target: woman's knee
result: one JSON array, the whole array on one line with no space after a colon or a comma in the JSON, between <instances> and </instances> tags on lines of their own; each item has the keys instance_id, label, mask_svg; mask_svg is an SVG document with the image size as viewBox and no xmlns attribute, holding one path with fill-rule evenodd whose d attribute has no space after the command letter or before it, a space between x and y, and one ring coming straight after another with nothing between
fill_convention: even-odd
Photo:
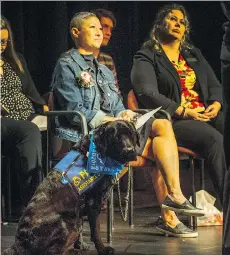
<instances>
[{"instance_id":1,"label":"woman's knee","mask_svg":"<svg viewBox=\"0 0 230 255\"><path fill-rule=\"evenodd\" d=\"M224 149L223 140L223 135L219 132L216 130L215 129L209 140L210 142L210 147L214 147L217 148L217 149L222 151Z\"/></svg>"},{"instance_id":2,"label":"woman's knee","mask_svg":"<svg viewBox=\"0 0 230 255\"><path fill-rule=\"evenodd\" d=\"M205 157L207 157L204 155L211 155L215 154L216 155L220 155L224 153L223 136L222 134L215 129L213 128L212 130L208 129L207 129L205 134L203 131L203 136L199 136L199 138L197 141L196 147L197 145L198 147L199 153Z\"/></svg>"},{"instance_id":3,"label":"woman's knee","mask_svg":"<svg viewBox=\"0 0 230 255\"><path fill-rule=\"evenodd\" d=\"M152 127L152 131L154 136L159 135L157 136L166 135L173 134L173 132L172 125L170 121L166 119L157 119L153 122Z\"/></svg>"},{"instance_id":4,"label":"woman's knee","mask_svg":"<svg viewBox=\"0 0 230 255\"><path fill-rule=\"evenodd\" d=\"M24 121L23 125L20 125L20 133L22 133L24 137L25 138L26 138L32 141L40 141L41 139L41 133L39 129L36 124L33 123L29 121Z\"/></svg>"}]
</instances>

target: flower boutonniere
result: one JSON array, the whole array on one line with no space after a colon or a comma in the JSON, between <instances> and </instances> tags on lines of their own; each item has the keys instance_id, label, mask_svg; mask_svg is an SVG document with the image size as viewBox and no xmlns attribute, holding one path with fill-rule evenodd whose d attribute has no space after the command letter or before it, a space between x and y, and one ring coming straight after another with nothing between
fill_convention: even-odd
<instances>
[{"instance_id":1,"label":"flower boutonniere","mask_svg":"<svg viewBox=\"0 0 230 255\"><path fill-rule=\"evenodd\" d=\"M76 77L76 79L78 82L80 87L87 88L88 88L92 85L93 79L91 73L85 71L81 71L83 72L80 72L79 76Z\"/></svg>"}]
</instances>

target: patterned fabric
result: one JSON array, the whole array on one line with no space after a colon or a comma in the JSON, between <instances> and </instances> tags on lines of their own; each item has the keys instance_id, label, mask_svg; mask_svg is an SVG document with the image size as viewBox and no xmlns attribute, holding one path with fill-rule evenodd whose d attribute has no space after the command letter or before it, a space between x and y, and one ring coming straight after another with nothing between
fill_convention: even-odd
<instances>
[{"instance_id":1,"label":"patterned fabric","mask_svg":"<svg viewBox=\"0 0 230 255\"><path fill-rule=\"evenodd\" d=\"M12 119L19 120L26 120L30 116L32 112L34 112L32 103L29 98L26 97L22 92L22 85L21 81L19 77L12 68L9 63L5 63L3 66L3 72L4 74L5 75L1 76L1 104L10 112L5 115L5 117Z\"/></svg>"},{"instance_id":2,"label":"patterned fabric","mask_svg":"<svg viewBox=\"0 0 230 255\"><path fill-rule=\"evenodd\" d=\"M104 65L108 67L113 73L115 81L116 87L118 88L119 92L119 94L121 94L119 88L117 74L115 64L112 57L110 55L103 52L100 52L97 58L97 59L99 63Z\"/></svg>"},{"instance_id":3,"label":"patterned fabric","mask_svg":"<svg viewBox=\"0 0 230 255\"><path fill-rule=\"evenodd\" d=\"M198 93L197 92L194 87L196 82L196 76L194 70L189 66L188 65L181 54L180 53L178 64L172 61L172 63L177 71L178 74L180 78L181 90L181 106L192 109L196 110L197 112L201 112L205 110L205 108L204 104L201 100Z\"/></svg>"}]
</instances>

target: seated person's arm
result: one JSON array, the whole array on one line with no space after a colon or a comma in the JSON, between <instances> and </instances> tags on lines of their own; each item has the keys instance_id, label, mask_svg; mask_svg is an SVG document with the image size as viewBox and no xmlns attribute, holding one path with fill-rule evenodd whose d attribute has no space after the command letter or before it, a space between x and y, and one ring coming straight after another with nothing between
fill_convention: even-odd
<instances>
[{"instance_id":1,"label":"seated person's arm","mask_svg":"<svg viewBox=\"0 0 230 255\"><path fill-rule=\"evenodd\" d=\"M26 61L25 61L24 57L20 54L18 54L19 57L23 67L24 72L25 73L21 74L22 86L22 91L35 105L36 110L40 110L38 111L43 112L44 108L42 107L46 105L46 104L45 100L42 98L37 90L33 80L27 67Z\"/></svg>"},{"instance_id":2,"label":"seated person's arm","mask_svg":"<svg viewBox=\"0 0 230 255\"><path fill-rule=\"evenodd\" d=\"M206 72L208 89L208 96L207 101L209 106L207 107L205 111L205 115L210 118L215 118L223 105L223 96L222 87L215 74L213 70L209 64L200 51L200 50L196 49L198 50L198 54L200 54L200 57L204 63L205 70L204 71Z\"/></svg>"},{"instance_id":3,"label":"seated person's arm","mask_svg":"<svg viewBox=\"0 0 230 255\"><path fill-rule=\"evenodd\" d=\"M208 81L208 91L209 95L208 100L209 105L205 111L205 115L209 117L210 118L215 118L218 114L218 113L221 109L223 105L223 96L222 87L215 74L208 62L207 62L205 58L204 59L206 66Z\"/></svg>"},{"instance_id":4,"label":"seated person's arm","mask_svg":"<svg viewBox=\"0 0 230 255\"><path fill-rule=\"evenodd\" d=\"M230 22L230 2L228 1L221 1L221 5L223 12Z\"/></svg>"},{"instance_id":5,"label":"seated person's arm","mask_svg":"<svg viewBox=\"0 0 230 255\"><path fill-rule=\"evenodd\" d=\"M138 99L146 109L153 109L162 106L162 109L167 110L172 117L180 105L176 102L168 98L159 92L158 88L158 84L153 64L150 59L146 54L142 52L138 52L134 58L134 62L131 74L131 81L135 92L138 97Z\"/></svg>"},{"instance_id":6,"label":"seated person's arm","mask_svg":"<svg viewBox=\"0 0 230 255\"><path fill-rule=\"evenodd\" d=\"M223 100L222 87L215 74L208 62L207 62L205 58L204 59L204 60L206 67L207 76L208 80L207 85L208 83L208 91L209 95L208 98L208 102L211 104L215 102L219 102L220 106L222 106L223 104ZM218 108L220 109L222 107Z\"/></svg>"},{"instance_id":7,"label":"seated person's arm","mask_svg":"<svg viewBox=\"0 0 230 255\"><path fill-rule=\"evenodd\" d=\"M111 107L112 108L112 112L114 116L119 118L123 118L122 113L127 111L124 106L122 100L121 95L120 97L120 92L116 84L115 78L112 72L110 72L109 75L110 75L109 80L111 81L109 86L110 90L114 91L115 92L115 96L113 96L113 103ZM111 94L113 94L112 92Z\"/></svg>"},{"instance_id":8,"label":"seated person's arm","mask_svg":"<svg viewBox=\"0 0 230 255\"><path fill-rule=\"evenodd\" d=\"M107 119L111 120L122 119L128 121L133 121L137 113L134 112L128 109L125 109L123 103L123 101L119 93L119 90L116 85L116 81L114 76L111 72L110 74L109 81L111 81L109 87L111 90L115 92L115 94L113 97L113 103L111 107L112 107L112 112L115 117L116 118L110 119L112 117L105 117L105 120L108 121ZM113 94L112 92L111 94Z\"/></svg>"}]
</instances>

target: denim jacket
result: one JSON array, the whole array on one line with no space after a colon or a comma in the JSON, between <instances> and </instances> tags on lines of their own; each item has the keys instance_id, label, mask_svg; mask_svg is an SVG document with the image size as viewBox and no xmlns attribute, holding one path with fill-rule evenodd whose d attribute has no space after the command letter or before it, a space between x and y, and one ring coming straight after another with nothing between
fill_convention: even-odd
<instances>
[{"instance_id":1,"label":"denim jacket","mask_svg":"<svg viewBox=\"0 0 230 255\"><path fill-rule=\"evenodd\" d=\"M125 108L119 95L118 90L115 84L113 73L105 66L96 62L98 68L96 72L88 65L77 49L72 49L63 54L59 59L54 70L52 82L51 86L54 93L54 98L55 110L76 110L82 112L85 116L90 130L95 128L101 124L106 115L117 117ZM73 129L79 133L80 122L78 117L59 117L57 125L61 128L61 132L65 137L67 133L72 134ZM82 72L88 72L92 77L92 81L88 88L81 86L81 82L79 79ZM99 86L106 99L109 103L108 103L106 111L100 109L100 95ZM68 139L72 140L69 136ZM73 140L76 141L75 137Z\"/></svg>"}]
</instances>

